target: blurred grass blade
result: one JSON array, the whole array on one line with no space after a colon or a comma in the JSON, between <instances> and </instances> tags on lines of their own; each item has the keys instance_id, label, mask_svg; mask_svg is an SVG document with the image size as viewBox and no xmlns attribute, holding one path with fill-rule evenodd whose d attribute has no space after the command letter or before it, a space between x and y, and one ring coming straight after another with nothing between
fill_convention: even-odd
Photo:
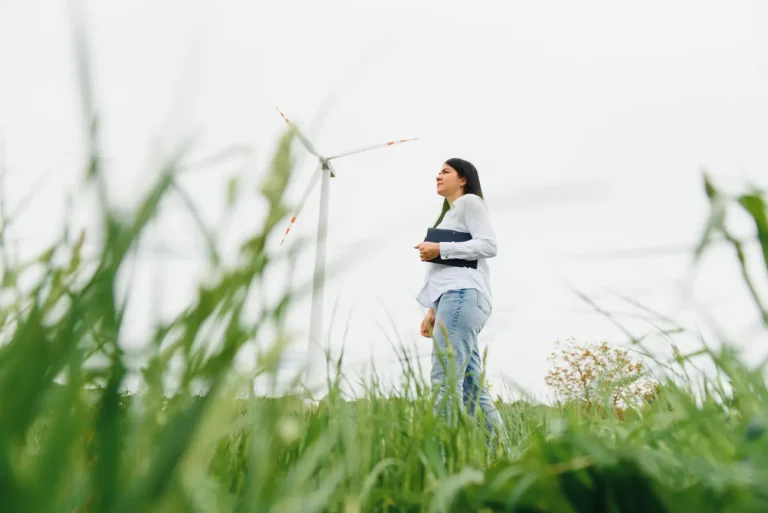
<instances>
[{"instance_id":1,"label":"blurred grass blade","mask_svg":"<svg viewBox=\"0 0 768 513\"><path fill-rule=\"evenodd\" d=\"M451 511L450 507L457 495L466 487L470 485L481 485L484 481L484 474L476 468L466 467L457 474L448 477L442 480L438 488L436 489L431 501L429 511L431 513L442 513Z\"/></svg>"},{"instance_id":2,"label":"blurred grass blade","mask_svg":"<svg viewBox=\"0 0 768 513\"><path fill-rule=\"evenodd\" d=\"M757 237L762 249L763 259L767 272L768 270L768 207L764 199L761 194L756 192L748 195L742 195L738 200L739 204L747 211L754 221L757 233Z\"/></svg>"}]
</instances>

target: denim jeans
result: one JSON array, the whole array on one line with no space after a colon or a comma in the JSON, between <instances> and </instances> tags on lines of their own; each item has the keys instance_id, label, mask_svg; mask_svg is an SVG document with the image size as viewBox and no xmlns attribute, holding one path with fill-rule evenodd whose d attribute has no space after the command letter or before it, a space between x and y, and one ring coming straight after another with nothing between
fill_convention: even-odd
<instances>
[{"instance_id":1,"label":"denim jeans","mask_svg":"<svg viewBox=\"0 0 768 513\"><path fill-rule=\"evenodd\" d=\"M475 289L467 288L445 292L435 303L435 324L433 332L434 343L432 356L431 385L436 393L435 415L441 415L447 419L447 412L458 412L459 394L461 394L461 403L473 417L478 403L485 417L485 425L489 435L494 435L494 424L500 433L503 429L503 421L490 396L481 381L482 364L478 347L478 336L490 316L490 305L487 299Z\"/></svg>"}]
</instances>

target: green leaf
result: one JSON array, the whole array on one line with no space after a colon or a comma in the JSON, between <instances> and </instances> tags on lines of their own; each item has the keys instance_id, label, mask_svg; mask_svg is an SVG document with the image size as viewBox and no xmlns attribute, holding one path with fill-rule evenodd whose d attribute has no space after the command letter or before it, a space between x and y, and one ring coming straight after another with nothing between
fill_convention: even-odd
<instances>
[{"instance_id":1,"label":"green leaf","mask_svg":"<svg viewBox=\"0 0 768 513\"><path fill-rule=\"evenodd\" d=\"M705 187L705 191L710 203L710 214L704 230L700 238L700 241L694 251L694 262L697 262L710 242L713 234L722 231L724 224L726 213L726 205L723 197L713 184L706 171L703 176Z\"/></svg>"},{"instance_id":2,"label":"green leaf","mask_svg":"<svg viewBox=\"0 0 768 513\"><path fill-rule=\"evenodd\" d=\"M738 202L749 214L752 218L755 224L758 240L761 246L766 270L768 270L768 209L765 201L763 197L757 193L740 196Z\"/></svg>"},{"instance_id":3,"label":"green leaf","mask_svg":"<svg viewBox=\"0 0 768 513\"><path fill-rule=\"evenodd\" d=\"M233 177L228 180L227 185L227 190L226 203L229 208L233 207L236 201L239 194L239 177Z\"/></svg>"}]
</instances>

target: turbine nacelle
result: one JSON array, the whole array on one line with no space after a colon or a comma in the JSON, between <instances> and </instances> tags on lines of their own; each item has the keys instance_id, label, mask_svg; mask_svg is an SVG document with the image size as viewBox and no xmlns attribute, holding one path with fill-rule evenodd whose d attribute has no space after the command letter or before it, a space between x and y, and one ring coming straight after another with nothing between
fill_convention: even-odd
<instances>
[{"instance_id":1,"label":"turbine nacelle","mask_svg":"<svg viewBox=\"0 0 768 513\"><path fill-rule=\"evenodd\" d=\"M320 158L319 161L320 161L321 169L324 171L329 171L330 173L330 177L332 178L336 177L335 170L331 165L329 161L329 159Z\"/></svg>"}]
</instances>

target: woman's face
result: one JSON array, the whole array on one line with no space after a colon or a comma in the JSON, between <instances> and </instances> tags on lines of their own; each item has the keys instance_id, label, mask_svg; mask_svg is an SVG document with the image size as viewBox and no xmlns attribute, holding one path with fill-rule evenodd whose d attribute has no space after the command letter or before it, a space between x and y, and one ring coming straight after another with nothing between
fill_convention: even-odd
<instances>
[{"instance_id":1,"label":"woman's face","mask_svg":"<svg viewBox=\"0 0 768 513\"><path fill-rule=\"evenodd\" d=\"M436 186L438 194L446 198L454 198L460 196L462 193L462 186L466 183L466 179L460 177L456 170L447 164L443 164L436 178L437 183Z\"/></svg>"}]
</instances>

